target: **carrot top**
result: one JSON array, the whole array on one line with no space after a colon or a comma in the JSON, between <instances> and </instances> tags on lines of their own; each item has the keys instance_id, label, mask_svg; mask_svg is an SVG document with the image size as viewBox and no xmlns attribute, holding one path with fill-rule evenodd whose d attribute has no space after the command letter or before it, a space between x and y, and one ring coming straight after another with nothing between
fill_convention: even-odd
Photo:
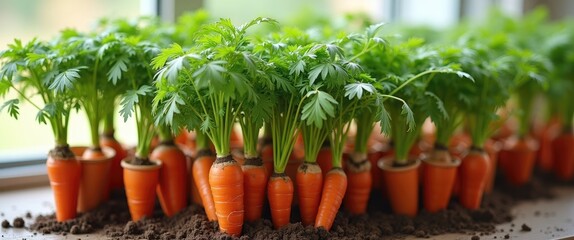
<instances>
[{"instance_id":1,"label":"carrot top","mask_svg":"<svg viewBox=\"0 0 574 240\"><path fill-rule=\"evenodd\" d=\"M246 33L247 29L262 22L274 22L274 20L263 18L258 18L239 27L234 26L229 19L223 19L215 23L202 26L195 36L196 42L193 48L185 50L177 43L163 50L152 62L154 68L159 69L156 75L156 85L158 89L158 93L154 101L154 107L157 111L156 118L157 123L165 122L175 128L185 127L189 129L198 128L207 134L215 146L218 157L223 157L230 154L230 137L234 122L243 109L244 103L257 101L255 93L246 73L258 71L254 54L250 54L250 42Z\"/></svg>"},{"instance_id":2,"label":"carrot top","mask_svg":"<svg viewBox=\"0 0 574 240\"><path fill-rule=\"evenodd\" d=\"M71 83L80 77L79 72L83 69L68 62L75 57L75 52L72 46L62 43L65 41L44 42L34 39L25 44L17 39L13 43L8 45L8 49L0 53L0 62L4 63L0 66L0 96L4 96L8 91L13 90L22 99L29 103L37 109L36 120L42 124L50 123L55 140L56 146L67 146L69 119L71 110L79 108L77 100L72 94L73 88ZM5 101L0 107L0 111L6 108L11 117L18 119L20 100L17 98ZM31 97L38 94L40 101Z\"/></svg>"}]
</instances>

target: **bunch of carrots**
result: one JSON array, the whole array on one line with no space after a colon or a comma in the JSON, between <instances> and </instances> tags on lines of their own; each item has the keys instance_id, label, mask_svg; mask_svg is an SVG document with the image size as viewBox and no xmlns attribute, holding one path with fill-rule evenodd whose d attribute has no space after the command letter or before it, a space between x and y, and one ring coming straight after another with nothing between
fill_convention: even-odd
<instances>
[{"instance_id":1,"label":"bunch of carrots","mask_svg":"<svg viewBox=\"0 0 574 240\"><path fill-rule=\"evenodd\" d=\"M114 108L127 120L134 113L138 126L138 145L135 158L143 166L157 164L156 186L162 208L168 217L186 207L189 195L192 202L203 206L209 220L218 222L221 231L239 237L245 221L252 222L263 218L264 208L269 207L273 224L277 229L289 224L293 205L298 204L303 225L331 229L340 207L355 215L366 214L372 190L382 191L396 214L416 216L421 198L426 211L434 212L445 209L454 195L465 208L479 209L483 194L488 193L497 166L511 184L519 186L529 181L538 150L538 165L544 170L553 170L560 179L568 180L574 177L574 139L571 125L574 108L567 90L573 88L572 57L574 29L548 39L546 35L565 29L565 25L547 23L542 9L520 21L494 13L496 21L424 39L412 36L388 37L383 36L384 23L365 26L358 30L321 26L314 31L282 26L271 18L257 18L238 27L226 18L213 23L204 11L182 17L174 28L147 18L144 27L123 22L101 22L99 31L116 35L102 35L101 57L112 66L107 79L99 80L92 73L100 73L97 58L87 63L97 65L92 72L80 64L61 64L61 68L68 69L70 86L91 86L102 81L119 81L103 85L113 99L122 99L118 107L114 101L105 102L107 109L91 110L92 144L99 147L98 124L104 122L104 131L113 135ZM50 120L59 147L68 144L59 117L67 115L77 101L63 76L45 73L43 77L56 83L46 89L36 79L28 85L45 92L46 104L51 105L50 99L66 99L66 108L59 112L40 107L41 116ZM21 65L27 60L38 60L37 46L33 41L34 53L20 54L21 43L0 54L0 97L11 89L20 91L19 79L37 66ZM551 119L559 119L551 125L536 128L532 110L536 94L548 98ZM505 121L515 117L519 119L519 131L496 132ZM18 101L8 100L0 109L18 117ZM89 37L76 37L73 42L79 47L91 42ZM119 158L111 167L112 180L119 174ZM158 134L162 144L152 145L153 134ZM138 214L134 221L152 212L148 210ZM424 131L428 119L434 131ZM539 42L545 42L544 48L535 48ZM536 30L537 24L549 27ZM130 57L142 57L144 63ZM502 146L498 155L494 146Z\"/></svg>"}]
</instances>

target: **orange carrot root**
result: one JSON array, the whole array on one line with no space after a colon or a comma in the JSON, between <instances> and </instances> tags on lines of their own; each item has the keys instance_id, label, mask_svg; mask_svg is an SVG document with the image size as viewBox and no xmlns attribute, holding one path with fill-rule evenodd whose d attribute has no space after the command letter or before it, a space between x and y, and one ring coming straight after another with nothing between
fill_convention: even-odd
<instances>
[{"instance_id":1,"label":"orange carrot root","mask_svg":"<svg viewBox=\"0 0 574 240\"><path fill-rule=\"evenodd\" d=\"M209 183L213 197L214 204L220 231L237 237L241 235L244 219L244 189L243 172L237 162L230 156L218 157L212 166L209 172Z\"/></svg>"},{"instance_id":2,"label":"orange carrot root","mask_svg":"<svg viewBox=\"0 0 574 240\"><path fill-rule=\"evenodd\" d=\"M271 210L272 221L275 229L278 229L290 223L290 219L291 207L293 199L293 191L294 193L293 183L289 177L284 174L278 174L274 173L269 180L268 185L268 197Z\"/></svg>"},{"instance_id":3,"label":"orange carrot root","mask_svg":"<svg viewBox=\"0 0 574 240\"><path fill-rule=\"evenodd\" d=\"M347 186L347 178L345 172L340 168L332 168L326 175L320 204L315 223L315 227L323 227L327 230L330 230L334 221L336 214L338 211L342 202Z\"/></svg>"},{"instance_id":4,"label":"orange carrot root","mask_svg":"<svg viewBox=\"0 0 574 240\"><path fill-rule=\"evenodd\" d=\"M314 225L319 205L321 199L321 195L323 180L321 169L318 164L305 162L297 169L296 180L300 212L303 225L305 226Z\"/></svg>"},{"instance_id":5,"label":"orange carrot root","mask_svg":"<svg viewBox=\"0 0 574 240\"><path fill-rule=\"evenodd\" d=\"M241 166L243 171L244 177L244 190L245 198L244 196L245 210L245 220L250 222L255 221L261 218L263 206L265 198L265 193L267 182L267 178L268 174L262 162L261 158L252 158L254 159L247 158L245 164Z\"/></svg>"},{"instance_id":6,"label":"orange carrot root","mask_svg":"<svg viewBox=\"0 0 574 240\"><path fill-rule=\"evenodd\" d=\"M193 178L200 196L207 216L210 221L216 221L217 217L215 211L215 207L212 192L209 181L209 173L214 161L213 156L207 155L199 156L193 163L192 171L193 173Z\"/></svg>"},{"instance_id":7,"label":"orange carrot root","mask_svg":"<svg viewBox=\"0 0 574 240\"><path fill-rule=\"evenodd\" d=\"M371 167L370 163L364 155L364 159L357 162L353 160L349 160L346 168L348 177L348 189L345 196L344 200L345 204L345 208L352 214L358 215L359 214L364 214L366 211L369 198L372 186L372 182Z\"/></svg>"}]
</instances>

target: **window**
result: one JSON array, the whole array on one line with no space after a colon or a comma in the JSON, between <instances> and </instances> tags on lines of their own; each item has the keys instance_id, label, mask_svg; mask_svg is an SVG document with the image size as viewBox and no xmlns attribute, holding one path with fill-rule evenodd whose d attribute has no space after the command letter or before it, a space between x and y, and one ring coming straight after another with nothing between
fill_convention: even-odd
<instances>
[{"instance_id":1,"label":"window","mask_svg":"<svg viewBox=\"0 0 574 240\"><path fill-rule=\"evenodd\" d=\"M55 37L62 28L76 28L82 30L89 30L97 19L104 16L134 18L140 15L140 0L125 0L121 1L107 0L87 0L83 1L67 0L44 1L40 0L2 0L0 4L0 49L4 49L8 43L12 43L14 38L18 38L26 42L35 37L45 40ZM36 110L28 104L21 104L21 114L18 120L12 118L4 112L0 116L0 162L19 161L29 158L45 157L46 153L53 145L53 138L48 125L40 125L35 120ZM82 111L73 114L69 135L69 143L76 145L87 145L89 141L87 122ZM132 124L117 121L118 137L125 142L135 142L135 130ZM7 96L8 100L17 96Z\"/></svg>"}]
</instances>

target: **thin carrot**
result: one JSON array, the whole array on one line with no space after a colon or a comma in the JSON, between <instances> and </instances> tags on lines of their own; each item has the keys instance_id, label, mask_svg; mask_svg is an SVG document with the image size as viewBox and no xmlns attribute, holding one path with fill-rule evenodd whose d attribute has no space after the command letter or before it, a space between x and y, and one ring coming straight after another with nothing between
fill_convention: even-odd
<instances>
[{"instance_id":1,"label":"thin carrot","mask_svg":"<svg viewBox=\"0 0 574 240\"><path fill-rule=\"evenodd\" d=\"M212 166L214 162L214 156L205 151L203 152L198 152L197 156L193 164L192 170L193 178L199 193L201 197L204 208L207 216L210 221L216 221L217 219L214 202L209 180L209 173Z\"/></svg>"},{"instance_id":2,"label":"thin carrot","mask_svg":"<svg viewBox=\"0 0 574 240\"><path fill-rule=\"evenodd\" d=\"M321 198L321 194L323 179L321 169L318 164L305 162L297 169L296 179L300 212L301 212L301 219L304 226L313 225L315 222L316 216Z\"/></svg>"},{"instance_id":3,"label":"thin carrot","mask_svg":"<svg viewBox=\"0 0 574 240\"><path fill-rule=\"evenodd\" d=\"M262 159L258 157L254 158L250 157L246 157L245 163L242 166L244 177L244 189L245 219L247 221L255 221L261 218L263 206L265 198L265 193L267 182L267 178L268 174L267 171L263 165Z\"/></svg>"},{"instance_id":4,"label":"thin carrot","mask_svg":"<svg viewBox=\"0 0 574 240\"><path fill-rule=\"evenodd\" d=\"M189 177L189 181L188 185L190 188L188 192L189 192L189 199L191 199L191 203L196 204L203 207L203 203L197 187L194 180L193 175L193 164L195 160L196 159L191 159L191 163L188 167Z\"/></svg>"},{"instance_id":5,"label":"thin carrot","mask_svg":"<svg viewBox=\"0 0 574 240\"><path fill-rule=\"evenodd\" d=\"M223 157L217 157L209 172L209 184L211 186L217 219L219 223L219 227L221 231L236 237L240 236L244 220L244 184L243 173L239 164L229 155Z\"/></svg>"},{"instance_id":6,"label":"thin carrot","mask_svg":"<svg viewBox=\"0 0 574 240\"><path fill-rule=\"evenodd\" d=\"M366 211L372 185L371 165L369 160L367 158L366 154L353 154L346 165L346 172L348 176L348 190L346 193L344 200L346 209L352 214L364 214Z\"/></svg>"},{"instance_id":7,"label":"thin carrot","mask_svg":"<svg viewBox=\"0 0 574 240\"><path fill-rule=\"evenodd\" d=\"M274 228L278 229L290 223L291 205L293 198L293 183L289 177L284 173L273 173L268 183L268 195L271 212L272 220Z\"/></svg>"},{"instance_id":8,"label":"thin carrot","mask_svg":"<svg viewBox=\"0 0 574 240\"><path fill-rule=\"evenodd\" d=\"M327 230L330 230L334 221L336 215L341 204L347 188L347 176L341 168L336 167L331 170L327 173L323 188L321 200L315 223L315 227L323 227Z\"/></svg>"}]
</instances>

